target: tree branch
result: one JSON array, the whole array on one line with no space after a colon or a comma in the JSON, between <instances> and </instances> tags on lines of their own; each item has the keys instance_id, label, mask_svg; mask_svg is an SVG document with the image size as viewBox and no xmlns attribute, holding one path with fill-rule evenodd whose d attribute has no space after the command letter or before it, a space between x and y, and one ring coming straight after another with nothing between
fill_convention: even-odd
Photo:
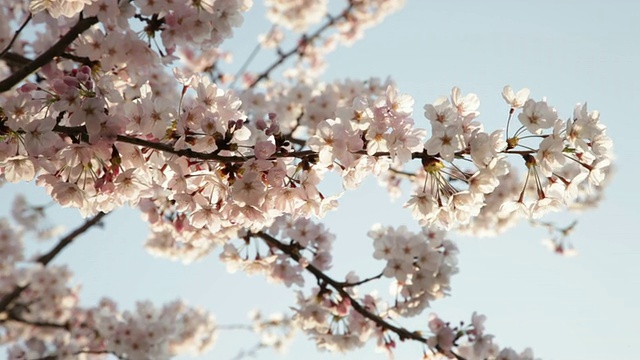
<instances>
[{"instance_id":1,"label":"tree branch","mask_svg":"<svg viewBox=\"0 0 640 360\"><path fill-rule=\"evenodd\" d=\"M30 12L27 18L16 32L12 38L9 43L1 53L0 51L0 60L3 59L4 55L8 52L15 42L22 31L31 20L32 19L32 15Z\"/></svg>"},{"instance_id":2,"label":"tree branch","mask_svg":"<svg viewBox=\"0 0 640 360\"><path fill-rule=\"evenodd\" d=\"M279 58L257 77L248 87L250 89L256 86L261 81L269 77L272 71L282 64L286 60L293 55L300 52L300 49L306 44L311 42L317 38L326 30L335 24L335 22L342 18L346 18L353 7L353 5L350 1L346 9L341 12L337 17L330 16L327 22L324 24L312 34L310 36L302 35L298 41L298 45L285 53L279 53Z\"/></svg>"},{"instance_id":3,"label":"tree branch","mask_svg":"<svg viewBox=\"0 0 640 360\"><path fill-rule=\"evenodd\" d=\"M342 282L340 283L342 287L353 287L361 285L374 280L379 279L383 276L383 272L381 272L381 273L375 276L370 277L356 282L351 283L349 282Z\"/></svg>"},{"instance_id":4,"label":"tree branch","mask_svg":"<svg viewBox=\"0 0 640 360\"><path fill-rule=\"evenodd\" d=\"M82 225L61 239L56 246L47 253L39 257L36 261L44 266L51 262L59 253L77 237L99 223L101 219L105 217L107 213L100 212L87 221ZM0 312L4 312L11 303L19 297L19 296L28 286L28 284L24 286L16 286L14 290L0 299Z\"/></svg>"},{"instance_id":5,"label":"tree branch","mask_svg":"<svg viewBox=\"0 0 640 360\"><path fill-rule=\"evenodd\" d=\"M46 254L39 257L37 261L45 266L56 256L68 245L77 237L82 234L95 225L96 225L109 213L100 212L87 221L82 225L60 240L58 244L51 250Z\"/></svg>"},{"instance_id":6,"label":"tree branch","mask_svg":"<svg viewBox=\"0 0 640 360\"><path fill-rule=\"evenodd\" d=\"M98 22L98 17L90 17L88 18L80 19L69 31L52 46L49 49L8 77L0 82L0 93L7 91L24 79L32 73L53 60L54 57L59 56L65 52L67 47L82 33Z\"/></svg>"},{"instance_id":7,"label":"tree branch","mask_svg":"<svg viewBox=\"0 0 640 360\"><path fill-rule=\"evenodd\" d=\"M350 285L335 280L311 264L305 265L304 269L313 274L318 280L322 280L324 283L328 284L338 292L342 298L349 299L352 308L364 317L372 321L379 327L386 330L391 331L397 334L401 340L411 339L422 343L427 344L427 339L421 335L421 333L417 331L412 332L404 328L393 325L383 319L379 316L370 312L354 299L344 288ZM278 240L268 234L261 232L254 233L250 232L249 236L257 237L266 242L269 246L274 247L286 254L295 261L300 263L301 257L295 247L282 243ZM451 352L457 360L466 360L456 354ZM441 351L439 347L436 346L436 350Z\"/></svg>"},{"instance_id":8,"label":"tree branch","mask_svg":"<svg viewBox=\"0 0 640 360\"><path fill-rule=\"evenodd\" d=\"M60 57L68 59L74 61L83 65L92 66L97 63L99 63L97 61L93 61L87 57L83 57L68 53L64 53L60 54Z\"/></svg>"},{"instance_id":9,"label":"tree branch","mask_svg":"<svg viewBox=\"0 0 640 360\"><path fill-rule=\"evenodd\" d=\"M194 151L190 149L175 149L172 145L123 135L116 135L116 141L149 148L185 157L203 160L212 160L225 163L244 162L256 157L252 155L244 156L225 156L214 153L206 153ZM306 158L319 155L314 150L302 150L288 153L277 153L272 155L272 159L293 157L298 158ZM81 135L88 136L85 126L69 127L57 125L53 129L53 131L67 135ZM412 159L422 159L433 158L433 156L427 154L426 151L412 153ZM378 157L390 156L390 152L376 152L371 156ZM367 155L365 150L354 152L354 154Z\"/></svg>"},{"instance_id":10,"label":"tree branch","mask_svg":"<svg viewBox=\"0 0 640 360\"><path fill-rule=\"evenodd\" d=\"M10 311L6 321L13 321L28 325L39 327L47 327L60 329L69 331L70 327L69 323L52 323L41 321L33 321L25 319L19 316L12 311Z\"/></svg>"},{"instance_id":11,"label":"tree branch","mask_svg":"<svg viewBox=\"0 0 640 360\"><path fill-rule=\"evenodd\" d=\"M203 160L213 160L225 163L238 162L244 162L255 157L253 155L245 156L225 156L214 153L206 153L194 151L190 149L175 149L172 145L123 135L116 135L116 141L149 148L185 157ZM88 135L84 126L74 127L68 127L57 125L53 129L53 131L69 135ZM300 151L283 154L274 154L273 157L295 157L302 158L318 154L310 149L305 151Z\"/></svg>"},{"instance_id":12,"label":"tree branch","mask_svg":"<svg viewBox=\"0 0 640 360\"><path fill-rule=\"evenodd\" d=\"M7 52L1 60L7 63L7 64L12 71L17 71L17 69L19 69L23 66L27 64L32 60L20 54L13 52Z\"/></svg>"},{"instance_id":13,"label":"tree branch","mask_svg":"<svg viewBox=\"0 0 640 360\"><path fill-rule=\"evenodd\" d=\"M304 267L307 271L313 274L317 279L321 280L330 285L344 298L348 298L351 302L351 306L359 313L373 322L380 327L394 332L399 335L401 339L412 339L425 343L428 341L417 332L412 332L406 329L395 326L387 322L377 315L373 314L368 311L347 293L342 283L337 281L330 277L314 266L310 264ZM273 237L263 232L250 233L250 236L254 236L262 239L269 245L278 249L289 256L295 261L299 263L301 259L301 255L290 246L282 243Z\"/></svg>"}]
</instances>

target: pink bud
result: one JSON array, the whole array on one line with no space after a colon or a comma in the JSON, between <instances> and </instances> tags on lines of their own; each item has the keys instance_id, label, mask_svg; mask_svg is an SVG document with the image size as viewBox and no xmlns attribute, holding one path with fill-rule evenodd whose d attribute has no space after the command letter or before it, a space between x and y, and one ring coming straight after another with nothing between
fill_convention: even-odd
<instances>
[{"instance_id":1,"label":"pink bud","mask_svg":"<svg viewBox=\"0 0 640 360\"><path fill-rule=\"evenodd\" d=\"M21 93L29 93L37 89L38 87L38 85L34 83L26 83L20 87L18 91Z\"/></svg>"},{"instance_id":2,"label":"pink bud","mask_svg":"<svg viewBox=\"0 0 640 360\"><path fill-rule=\"evenodd\" d=\"M56 79L52 81L51 86L51 87L55 93L59 94L63 94L67 92L69 88L69 87L65 82L64 80L60 79Z\"/></svg>"},{"instance_id":3,"label":"pink bud","mask_svg":"<svg viewBox=\"0 0 640 360\"><path fill-rule=\"evenodd\" d=\"M266 121L262 119L258 119L256 122L256 126L258 130L262 130L266 129L268 125L267 125Z\"/></svg>"},{"instance_id":4,"label":"pink bud","mask_svg":"<svg viewBox=\"0 0 640 360\"><path fill-rule=\"evenodd\" d=\"M78 72L78 75L77 73L76 77L79 82L83 82L83 83L89 80L90 79L90 75L86 74L87 73Z\"/></svg>"},{"instance_id":5,"label":"pink bud","mask_svg":"<svg viewBox=\"0 0 640 360\"><path fill-rule=\"evenodd\" d=\"M76 77L66 76L62 79L65 84L71 87L75 87L77 88L79 84L78 80Z\"/></svg>"}]
</instances>

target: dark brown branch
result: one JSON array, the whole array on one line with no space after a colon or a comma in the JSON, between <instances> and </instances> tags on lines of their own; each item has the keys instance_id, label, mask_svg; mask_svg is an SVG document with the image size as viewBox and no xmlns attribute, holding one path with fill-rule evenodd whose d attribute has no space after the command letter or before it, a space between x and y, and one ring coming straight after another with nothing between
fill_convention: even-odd
<instances>
[{"instance_id":1,"label":"dark brown branch","mask_svg":"<svg viewBox=\"0 0 640 360\"><path fill-rule=\"evenodd\" d=\"M20 54L13 52L7 52L3 57L1 60L6 62L11 68L18 68L27 64L32 61L32 60Z\"/></svg>"},{"instance_id":2,"label":"dark brown branch","mask_svg":"<svg viewBox=\"0 0 640 360\"><path fill-rule=\"evenodd\" d=\"M188 148L182 149L176 149L170 144L123 135L116 135L116 141L144 147L184 157L208 161L217 161L223 163L243 163L255 157L254 155L238 156L232 156L220 155L216 152L206 153L194 151ZM286 153L285 152L273 154L271 159L282 158L289 158L310 159L318 156L318 153L312 150L302 150ZM70 136L80 136L87 138L88 134L85 126L68 127L66 126L56 125L53 129L53 131ZM411 159L422 159L424 165L424 161L433 160L437 160L436 156L429 155L424 149L423 151L412 153ZM526 150L520 151L510 150L506 150L501 153L511 154L528 155L536 153L536 150ZM370 156L377 157L388 157L392 155L388 152L376 152ZM411 177L416 175L393 169L391 171L399 175ZM354 152L354 154L367 155L365 150ZM459 157L465 154L460 152Z\"/></svg>"},{"instance_id":3,"label":"dark brown branch","mask_svg":"<svg viewBox=\"0 0 640 360\"><path fill-rule=\"evenodd\" d=\"M51 262L57 255L77 237L99 223L107 214L100 212L87 221L82 225L74 230L66 236L61 239L56 246L47 253L39 257L36 261L44 266ZM19 296L29 285L24 286L16 286L14 290L0 299L0 312L4 312L12 302L18 298Z\"/></svg>"},{"instance_id":4,"label":"dark brown branch","mask_svg":"<svg viewBox=\"0 0 640 360\"><path fill-rule=\"evenodd\" d=\"M342 287L353 287L361 285L374 280L380 279L383 275L382 271L380 274L355 282L352 283L348 282L342 282L340 283Z\"/></svg>"},{"instance_id":5,"label":"dark brown branch","mask_svg":"<svg viewBox=\"0 0 640 360\"><path fill-rule=\"evenodd\" d=\"M351 307L357 312L374 323L381 328L393 332L399 336L400 340L414 340L422 343L427 344L427 339L422 336L420 332L416 331L412 332L404 328L393 325L383 319L379 316L370 312L359 303L344 289L351 284L336 281L314 266L310 264L305 264L304 269L310 272L318 279L334 288L340 295L344 299L349 299ZM286 254L295 261L300 263L301 257L296 247L282 243L270 235L263 232L249 233L249 236L257 237L266 242L269 246L274 247ZM450 351L449 352L458 360L466 360L466 359ZM442 349L436 345L436 350L442 352ZM380 275L373 278L381 277Z\"/></svg>"},{"instance_id":6,"label":"dark brown branch","mask_svg":"<svg viewBox=\"0 0 640 360\"><path fill-rule=\"evenodd\" d=\"M0 82L0 93L7 91L31 74L54 59L54 57L59 56L64 53L69 45L82 33L98 22L98 17L90 17L88 18L80 19L68 32L46 51L30 62Z\"/></svg>"},{"instance_id":7,"label":"dark brown branch","mask_svg":"<svg viewBox=\"0 0 640 360\"><path fill-rule=\"evenodd\" d=\"M116 141L149 148L185 157L203 160L212 160L225 163L238 162L244 162L255 157L253 155L243 156L225 156L214 153L206 153L194 151L190 149L175 149L172 145L123 135L116 135ZM85 126L71 127L56 125L52 130L56 132L71 136L75 136L79 135L88 136ZM288 153L275 153L272 158L286 158L290 157L301 158L306 158L319 155L314 150L302 150ZM412 159L434 158L428 154L424 151L412 153ZM375 157L391 156L390 152L378 152L371 155ZM354 154L366 155L367 153L364 149Z\"/></svg>"},{"instance_id":8,"label":"dark brown branch","mask_svg":"<svg viewBox=\"0 0 640 360\"><path fill-rule=\"evenodd\" d=\"M67 246L77 237L85 232L92 227L98 224L108 213L100 212L87 221L82 225L76 229L60 240L56 246L46 254L42 255L36 261L45 266Z\"/></svg>"},{"instance_id":9,"label":"dark brown branch","mask_svg":"<svg viewBox=\"0 0 640 360\"><path fill-rule=\"evenodd\" d=\"M505 150L501 152L507 154L530 155L538 152L535 150Z\"/></svg>"},{"instance_id":10,"label":"dark brown branch","mask_svg":"<svg viewBox=\"0 0 640 360\"><path fill-rule=\"evenodd\" d=\"M89 66L93 66L94 64L98 63L97 61L93 61L87 57L83 57L67 53L64 53L60 55L60 57L74 61L81 64Z\"/></svg>"},{"instance_id":11,"label":"dark brown branch","mask_svg":"<svg viewBox=\"0 0 640 360\"><path fill-rule=\"evenodd\" d=\"M304 268L311 273L318 279L332 286L342 297L351 301L351 306L359 313L368 319L372 321L378 326L384 329L389 330L397 334L402 340L407 339L411 339L427 344L427 339L423 337L417 332L412 332L406 329L398 327L389 323L377 315L373 314L368 311L353 298L347 292L344 288L343 283L336 281L314 266L308 263ZM273 237L263 232L249 234L263 239L268 245L276 248L289 256L296 262L300 262L302 256L292 246L284 244Z\"/></svg>"},{"instance_id":12,"label":"dark brown branch","mask_svg":"<svg viewBox=\"0 0 640 360\"><path fill-rule=\"evenodd\" d=\"M8 317L6 321L12 321L17 322L28 325L39 327L44 327L55 328L69 331L70 327L69 323L52 323L41 321L33 321L25 319L12 312L10 312Z\"/></svg>"},{"instance_id":13,"label":"dark brown branch","mask_svg":"<svg viewBox=\"0 0 640 360\"><path fill-rule=\"evenodd\" d=\"M117 135L116 141L149 148L176 155L191 158L203 160L212 160L226 163L235 162L244 162L255 157L251 155L247 156L225 156L214 153L206 153L194 151L190 149L175 149L172 145L123 135ZM69 135L88 135L84 126L74 127L68 127L56 125L52 131ZM274 157L297 157L301 158L317 154L316 152L309 150L282 154L274 154Z\"/></svg>"},{"instance_id":14,"label":"dark brown branch","mask_svg":"<svg viewBox=\"0 0 640 360\"><path fill-rule=\"evenodd\" d=\"M243 162L254 157L252 156L243 157L241 156L224 156L213 153L205 153L194 151L190 149L174 149L172 145L157 142L149 141L143 139L121 135L117 135L117 141L145 147L181 156L205 160L214 160L222 162Z\"/></svg>"}]
</instances>

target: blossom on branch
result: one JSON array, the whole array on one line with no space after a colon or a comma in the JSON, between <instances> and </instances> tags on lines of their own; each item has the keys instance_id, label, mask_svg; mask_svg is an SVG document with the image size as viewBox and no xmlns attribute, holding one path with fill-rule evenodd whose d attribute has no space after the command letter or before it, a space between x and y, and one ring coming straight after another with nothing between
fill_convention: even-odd
<instances>
[{"instance_id":1,"label":"blossom on branch","mask_svg":"<svg viewBox=\"0 0 640 360\"><path fill-rule=\"evenodd\" d=\"M351 45L369 28L403 5L401 0L348 0L340 12L329 13L327 1L265 1L273 26L236 74L225 70L231 54L220 47L243 22L243 15L253 5L251 0L31 0L29 6L4 3L0 15L16 21L0 23L0 184L35 181L59 207L75 208L87 220L41 256L26 256L22 236L27 233L55 234L42 229L44 207L32 207L22 199L13 204L17 226L0 219L0 320L2 327L0 345L6 345L9 358L71 358L107 355L130 359L167 359L185 352L203 353L213 345L220 328L209 313L177 301L160 306L142 300L130 311L120 311L115 301L107 298L91 306L80 305L79 288L71 285L71 267L50 264L60 251L110 213L124 206L138 207L150 230L144 247L153 255L189 263L215 252L230 272L241 271L293 289L291 315L267 318L256 312L249 328L259 336L258 347L284 348L298 328L322 349L345 352L375 341L377 349L390 354L400 341L421 342L426 356L465 359L533 359L533 352L501 348L485 328L486 316L473 313L469 324L453 325L434 314L423 318L421 329L412 330L402 327L402 318L422 316L433 302L451 294L451 279L458 271L458 246L448 238L453 230L482 237L499 233L523 220L533 220L552 212L596 206L611 175L614 145L598 112L578 103L567 118L544 99L530 98L530 90L504 87L501 94L508 107L505 128L487 129L480 116L478 96L453 87L447 96L422 105L424 118L414 118L415 100L390 79L320 81L327 54L341 44ZM375 225L368 234L378 272L363 277L357 269L333 278L334 247L339 238L317 221L340 207L341 195L358 187L371 175L395 198L403 196L404 206L420 228ZM247 70L258 51L273 51L274 61L260 73ZM368 286L386 282L389 298ZM25 27L33 30L35 39L17 39ZM571 248L554 239L556 253ZM326 185L337 177L343 189ZM18 19L27 19L11 36Z\"/></svg>"}]
</instances>

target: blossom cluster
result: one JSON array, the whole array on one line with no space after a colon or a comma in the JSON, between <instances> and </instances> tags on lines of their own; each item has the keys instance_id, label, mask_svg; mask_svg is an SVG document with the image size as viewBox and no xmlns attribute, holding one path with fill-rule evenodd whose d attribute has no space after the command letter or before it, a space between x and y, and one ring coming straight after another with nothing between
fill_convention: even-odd
<instances>
[{"instance_id":1,"label":"blossom cluster","mask_svg":"<svg viewBox=\"0 0 640 360\"><path fill-rule=\"evenodd\" d=\"M335 236L326 230L323 224L317 224L306 218L299 218L294 220L290 217L281 216L275 219L268 229L268 234L281 240L290 239L289 246L295 249L301 258L293 262L288 255L274 250L270 245L265 251L253 250L259 247L250 244L249 235L239 236L245 239L241 244L237 245L231 242L226 243L220 256L221 261L226 263L228 271L235 272L240 269L249 274L259 273L266 275L268 280L275 283L283 283L288 286L296 285L303 286L304 282L303 272L305 267L311 265L320 270L325 271L331 269L331 247Z\"/></svg>"},{"instance_id":2,"label":"blossom cluster","mask_svg":"<svg viewBox=\"0 0 640 360\"><path fill-rule=\"evenodd\" d=\"M294 324L312 337L320 348L343 351L362 346L372 338L376 338L379 346L383 349L394 341L372 321L350 306L356 301L362 302L363 308L382 318L417 315L428 306L429 301L448 295L450 276L457 272L456 259L457 248L452 242L444 238L445 232L436 230L425 230L416 234L403 227L396 229L376 226L369 234L374 240L374 258L388 260L381 274L393 279L392 294L396 300L392 306L373 294L367 294L359 300L358 293L359 286L372 280L361 281L355 273L349 273L345 282L339 283L332 290L326 286L313 289L310 295L304 295L303 291L298 291L298 305L292 320ZM240 237L244 239L238 246L231 242L225 244L220 259L226 263L229 271L234 272L241 268L247 274L260 273L266 275L270 281L303 287L304 281L302 274L305 269L312 268L314 272L323 272L330 269L332 234L325 230L323 224L316 224L305 218L294 219L279 216L270 227L267 234L248 234ZM260 251L260 243L253 243L253 237L266 243L267 249ZM292 259L291 252L296 254Z\"/></svg>"},{"instance_id":3,"label":"blossom cluster","mask_svg":"<svg viewBox=\"0 0 640 360\"><path fill-rule=\"evenodd\" d=\"M268 8L267 16L271 22L299 32L307 30L308 26L320 22L327 12L327 0L316 1L312 0L291 1L283 0L267 0L266 4Z\"/></svg>"},{"instance_id":4,"label":"blossom cluster","mask_svg":"<svg viewBox=\"0 0 640 360\"><path fill-rule=\"evenodd\" d=\"M450 276L457 271L455 254L456 250L455 245L444 238L444 232L424 230L420 233L413 233L402 227L395 229L390 227L384 228L378 225L373 228L369 234L374 240L374 258L386 260L386 265L379 276L393 278L392 291L395 301L392 305L373 293L358 295L360 286L373 279L362 280L354 273L348 274L344 282L334 284L334 290L324 287L314 288L309 295L299 292L296 313L293 320L314 339L319 347L335 351L344 351L363 346L369 339L375 339L379 348L386 351L393 346L394 339L370 317L366 316L352 305L356 302L360 303L359 307L379 320L417 315L428 306L429 301L447 295Z\"/></svg>"},{"instance_id":5,"label":"blossom cluster","mask_svg":"<svg viewBox=\"0 0 640 360\"><path fill-rule=\"evenodd\" d=\"M281 45L286 42L284 29L289 29L297 33L304 33L298 39L299 46L294 49L300 55L294 66L284 71L285 77L293 79L300 83L308 83L310 79L318 78L327 67L326 56L337 48L337 44L351 45L362 37L365 30L378 24L387 16L400 9L404 5L404 0L349 0L343 10L336 14L331 15L327 10L328 4L326 0L319 1L299 0L267 0L267 17L273 24L273 28L259 37L262 48L278 48L278 54L282 54ZM256 80L249 76L251 88ZM314 29L313 25L320 23L324 17L325 21ZM328 29L334 30L329 33Z\"/></svg>"},{"instance_id":6,"label":"blossom cluster","mask_svg":"<svg viewBox=\"0 0 640 360\"><path fill-rule=\"evenodd\" d=\"M284 352L287 348L288 344L293 340L296 330L292 325L290 316L280 313L271 314L266 317L259 311L252 311L250 314L250 318L252 322L252 328L253 332L260 335L259 347L270 347L280 352Z\"/></svg>"},{"instance_id":7,"label":"blossom cluster","mask_svg":"<svg viewBox=\"0 0 640 360\"><path fill-rule=\"evenodd\" d=\"M123 55L131 49L122 49L122 45L130 45L132 38L122 42L128 34L124 31L129 28L129 19L137 13L142 15L141 19L147 24L145 31L150 32L160 31L163 44L169 52L173 52L179 43L191 43L209 47L217 46L226 38L232 36L232 28L240 26L243 20L242 14L252 6L252 0L208 0L202 1L144 0L128 1L106 0L95 1L91 0L32 0L29 5L30 12L35 15L45 12L53 18L72 18L81 13L88 16L97 16L109 31L106 33L99 31L84 39L95 46L90 50L96 56L89 56L92 60L103 59L101 51L109 50L108 55L115 55L114 63L119 63L118 55ZM123 51L118 50L118 43ZM106 47L102 48L103 43Z\"/></svg>"},{"instance_id":8,"label":"blossom cluster","mask_svg":"<svg viewBox=\"0 0 640 360\"><path fill-rule=\"evenodd\" d=\"M45 0L14 2L0 0L0 15L13 20L0 23L0 184L36 181L59 206L77 208L84 217L103 216L123 206L138 206L151 231L145 246L151 254L188 262L202 258L218 246L229 271L264 274L269 281L299 288L294 317L273 320L271 325L303 329L323 349L345 351L375 339L380 349L391 351L397 338L424 342L434 352L447 357L529 359L533 354L498 348L484 331L484 317L474 313L469 327L452 327L434 315L429 323L430 338L393 325L397 318L419 315L432 301L450 294L450 277L457 272L457 246L445 237L446 229L485 235L500 232L524 218L536 219L551 211L594 206L607 182L613 158L612 143L597 111L589 111L586 104L575 105L572 115L563 119L546 98L534 99L527 88L516 92L507 85L501 92L508 109L504 129L487 130L480 120L479 98L454 87L449 95L423 106L424 116L414 116L415 100L389 79L318 81L327 54L339 43L348 44L403 4L401 0L348 0L343 11L330 16L326 1L265 1L274 27L261 41L263 48L277 48L277 60L262 73L225 74L216 62L229 57L219 46L240 26L252 0ZM70 285L71 274L65 266L50 266L41 258L25 261L21 236L24 229L37 229L47 238L60 230L39 228L41 212L19 201L13 205L18 228L0 219L0 224L0 296L4 328L0 344L9 344L10 358L58 356L64 359L99 351L132 358L167 358L188 349L203 351L214 342L216 327L211 315L176 302L158 308L148 302L139 302L135 311L123 312L108 298L92 308L79 307L79 288ZM379 275L362 280L354 271L338 282L326 274L332 266L334 234L312 220L338 208L342 192L354 190L371 174L396 198L405 180L414 186L404 205L423 230L415 234L404 227L374 227L368 234L373 240L373 258L386 262ZM253 330L264 335L261 343L278 348L290 340L288 329L282 337L269 332L270 324L257 315ZM372 292L360 295L361 285L383 278L391 279L392 304ZM290 52L281 49L285 28L303 34ZM285 82L273 81L273 70L292 58L295 64L283 71ZM326 185L328 173L338 174L344 188L337 191ZM36 35L34 41L20 40L20 31L31 22ZM310 291L304 288L306 272L316 278L318 286Z\"/></svg>"},{"instance_id":9,"label":"blossom cluster","mask_svg":"<svg viewBox=\"0 0 640 360\"><path fill-rule=\"evenodd\" d=\"M104 298L97 307L89 308L74 307L69 309L69 318L63 323L51 322L51 319L42 314L40 320L34 321L23 318L11 318L5 326L6 334L2 340L2 344L12 344L7 351L9 359L21 360L54 356L58 359L73 359L84 358L90 354L113 354L121 358L140 359L168 359L179 354L199 354L207 350L213 345L216 335L215 323L210 315L198 309L190 308L180 301L175 301L158 309L148 302L137 303L135 312L119 312L112 300ZM65 302L58 301L55 306L61 306Z\"/></svg>"},{"instance_id":10,"label":"blossom cluster","mask_svg":"<svg viewBox=\"0 0 640 360\"><path fill-rule=\"evenodd\" d=\"M256 231L270 224L275 217L286 214L296 217L320 216L336 206L336 197L323 195L318 186L328 171L336 171L342 176L345 189L354 189L369 173L382 177L399 175L411 161L419 159L421 166L411 176L417 188L405 205L422 226L435 225L447 229L488 225L476 219L506 219L521 215L537 218L547 212L589 201L604 181L611 161L611 142L597 112L589 112L584 104L576 108L572 119L560 120L546 100L536 101L505 87L503 95L510 105L508 124L515 114L522 125L513 135L502 131L485 132L478 118L479 99L473 94L464 95L455 87L450 98L441 98L423 108L431 131L418 127L413 117L414 99L399 92L394 83L376 81L323 84L270 85L264 90L251 89L240 94L222 88L205 77L176 75L183 88L182 94L167 90L167 78L159 85L151 81L137 88L135 76L124 82L120 72L107 72L84 65L77 68L50 70L46 84L24 83L14 95L3 96L1 126L0 171L9 182L36 179L60 205L78 207L85 215L112 210L124 204L141 205L156 230L184 243L195 243L211 234L223 234L221 241L204 241L190 256L203 256L212 243L222 243L245 227ZM527 177L521 182L507 156L523 158ZM163 243L159 234L153 243ZM519 195L511 196L519 185ZM175 231L166 227L170 221Z\"/></svg>"},{"instance_id":11,"label":"blossom cluster","mask_svg":"<svg viewBox=\"0 0 640 360\"><path fill-rule=\"evenodd\" d=\"M336 23L337 35L328 41L336 41L350 43L362 36L364 30L377 24L386 16L398 10L403 6L404 0L357 0L349 2L348 15L343 18L334 19ZM328 4L326 0L317 1L303 0L265 0L268 8L267 17L274 24L299 32L307 31L311 25L317 24L326 16Z\"/></svg>"},{"instance_id":12,"label":"blossom cluster","mask_svg":"<svg viewBox=\"0 0 640 360\"><path fill-rule=\"evenodd\" d=\"M444 238L446 232L434 229L424 228L422 232L416 234L409 231L403 225L397 229L376 225L368 234L374 241L374 250L373 258L387 262L383 272L384 276L393 279L392 291L397 300L394 309L399 315L406 316L418 315L429 306L429 302L443 297L449 293L451 276L458 272L456 255L458 251L456 245L449 240Z\"/></svg>"},{"instance_id":13,"label":"blossom cluster","mask_svg":"<svg viewBox=\"0 0 640 360\"><path fill-rule=\"evenodd\" d=\"M93 307L84 307L79 304L80 287L71 285L72 275L67 266L47 266L40 258L30 260L24 255L23 234L37 229L27 229L10 224L4 217L0 222L0 256L3 260L0 270L0 296L2 300L3 330L0 336L0 345L7 345L8 359L32 359L53 356L59 359L77 359L89 354L110 353L122 358L141 359L167 359L179 353L202 353L212 346L216 337L216 325L211 314L199 309L190 307L180 301L175 301L158 308L148 301L138 303L134 311L119 311L115 302L106 297ZM4 303L14 295L13 301Z\"/></svg>"},{"instance_id":14,"label":"blossom cluster","mask_svg":"<svg viewBox=\"0 0 640 360\"><path fill-rule=\"evenodd\" d=\"M485 232L500 232L520 218L538 218L551 211L591 205L601 191L613 157L611 140L606 133L606 128L599 120L599 112L588 112L586 104L577 104L572 117L562 121L546 100L537 101L528 98L529 89L520 90L517 99L508 85L503 91L503 96L510 106L506 129L515 114L522 125L512 134L497 130L491 133L484 132L482 124L477 121L478 98L473 94L461 96L458 89L454 87L450 100L443 97L425 106L425 117L431 121L432 136L425 144L426 154L433 157L423 161L423 168L413 176L416 192L405 205L422 224L436 224L445 228L458 227L477 234ZM509 155L523 158L526 176L522 182L513 163L506 160Z\"/></svg>"},{"instance_id":15,"label":"blossom cluster","mask_svg":"<svg viewBox=\"0 0 640 360\"><path fill-rule=\"evenodd\" d=\"M103 300L100 305L100 311L95 315L95 327L105 342L104 346L107 351L118 354L125 354L132 359L167 359L177 354L185 353L200 354L211 348L217 336L216 325L212 316L203 310L189 307L181 301L173 301L158 309L150 301L137 302L135 312L128 312L118 313L115 303Z\"/></svg>"},{"instance_id":16,"label":"blossom cluster","mask_svg":"<svg viewBox=\"0 0 640 360\"><path fill-rule=\"evenodd\" d=\"M355 189L368 174L404 173L403 167L418 158L421 166L411 177L420 186L405 205L421 225L447 229L471 225L484 209L533 216L579 201L581 192L592 190L601 184L611 156L609 143L596 114L581 107L568 122L556 120L553 134L542 134L543 127L529 130L542 139L538 148L518 149L520 138L535 115L517 116L523 125L512 138L499 131L487 134L476 120L477 100L474 95L461 96L455 87L451 99L425 106L425 116L432 121L431 138L412 119L414 99L399 93L393 84L366 87L363 96L340 92L342 84L292 91L293 101L313 104L333 93L333 106L321 102L320 110L332 114L313 118L313 109L302 116L270 111L264 106L247 107L233 91L225 91L204 77L177 78L194 93L180 98L178 112L146 84L131 101L124 101L124 96L103 80L85 65L66 74L47 89L28 82L3 105L4 157L0 166L6 179L13 182L35 178L60 205L78 207L85 215L110 211L126 203L140 206L153 231L147 246L152 252L190 261L205 255L216 245L223 245L222 260L249 273L259 271L278 283L302 286L304 269L310 264L322 271L330 267L330 241L323 229L309 223L310 216L320 217L337 206L337 196L325 196L318 186L329 171L341 173L345 189ZM395 278L394 292L404 299L393 310L403 316L419 314L432 301L448 292L450 275L455 274L455 246L430 228L420 236L408 235L404 229L373 231L379 258L387 261L383 275ZM248 237L270 226L274 236L290 237L294 246L313 255L291 261L291 253L272 252L246 257L229 240ZM336 350L362 345L370 337L363 335L358 341L344 333L319 331L316 326L304 325L302 329L315 331L319 346ZM352 300L338 295L325 301L324 310L330 318L351 316L355 325L363 315L349 307ZM558 153L577 164L579 172L569 179L558 156L551 157L546 141L557 138L565 145ZM506 158L509 154L524 158L527 176L524 182L509 184L514 166ZM520 196L498 191L498 186L520 190ZM453 163L465 159L474 167L462 168ZM362 333L374 331L376 326L368 322ZM502 200L500 206L487 204L487 199ZM531 204L524 201L531 192L537 196ZM385 347L392 341L381 335L379 340ZM289 215L291 223L284 224L281 215ZM428 243L418 241L422 235L431 238Z\"/></svg>"},{"instance_id":17,"label":"blossom cluster","mask_svg":"<svg viewBox=\"0 0 640 360\"><path fill-rule=\"evenodd\" d=\"M439 353L442 358L452 358L457 356L469 360L493 359L516 360L534 360L533 351L528 348L521 352L518 352L509 347L501 348L493 341L494 336L485 333L485 326L486 316L473 312L470 323L464 327L464 322L458 327L452 327L450 323L446 322L435 314L431 314L428 325L431 333L433 334L427 341L431 347L440 349ZM455 356L452 351L455 347L457 351ZM464 343L456 343L464 340ZM441 357L435 356L436 359Z\"/></svg>"}]
</instances>

